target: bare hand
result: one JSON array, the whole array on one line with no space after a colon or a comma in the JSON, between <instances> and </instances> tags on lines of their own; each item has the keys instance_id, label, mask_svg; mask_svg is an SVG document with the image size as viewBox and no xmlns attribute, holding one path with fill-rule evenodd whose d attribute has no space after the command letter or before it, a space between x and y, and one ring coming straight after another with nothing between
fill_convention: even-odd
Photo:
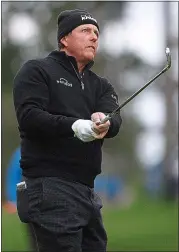
<instances>
[{"instance_id":1,"label":"bare hand","mask_svg":"<svg viewBox=\"0 0 179 252\"><path fill-rule=\"evenodd\" d=\"M110 125L110 121L109 120L106 122L102 124L100 124L98 125L99 122L102 122L100 121L106 117L106 115L105 114L100 112L96 112L91 115L91 119L94 123L93 125L93 129L96 134L95 138L97 139L101 139L104 138L104 137L107 133L109 129Z\"/></svg>"}]
</instances>

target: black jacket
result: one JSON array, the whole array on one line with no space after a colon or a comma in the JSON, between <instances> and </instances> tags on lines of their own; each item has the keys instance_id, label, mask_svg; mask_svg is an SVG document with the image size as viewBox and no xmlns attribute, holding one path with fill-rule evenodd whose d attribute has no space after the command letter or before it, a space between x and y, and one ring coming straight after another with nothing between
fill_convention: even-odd
<instances>
[{"instance_id":1,"label":"black jacket","mask_svg":"<svg viewBox=\"0 0 179 252\"><path fill-rule=\"evenodd\" d=\"M64 52L52 51L46 58L42 59L30 60L24 64L17 74L14 80L14 88L13 90L14 102L19 128L21 140L21 158L20 163L23 170L23 175L29 177L52 176L57 176L81 182L93 187L94 180L97 174L101 173L101 147L104 140L96 140L91 142L85 143L75 137L71 127L74 122L78 119L90 119L92 113L97 112L109 113L117 107L117 96L111 84L105 79L98 76L90 70L92 63L88 64L80 76L75 58L67 56ZM118 133L121 123L121 118L119 114L111 119L111 125L108 133L105 137L113 137Z\"/></svg>"}]
</instances>

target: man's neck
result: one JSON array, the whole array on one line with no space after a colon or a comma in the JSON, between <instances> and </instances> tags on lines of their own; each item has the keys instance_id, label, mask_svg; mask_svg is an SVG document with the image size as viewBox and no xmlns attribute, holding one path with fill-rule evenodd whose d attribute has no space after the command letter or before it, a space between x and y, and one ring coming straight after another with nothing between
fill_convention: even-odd
<instances>
[{"instance_id":1,"label":"man's neck","mask_svg":"<svg viewBox=\"0 0 179 252\"><path fill-rule=\"evenodd\" d=\"M62 51L63 51L67 54L66 55L74 57L76 60L79 73L81 73L85 67L88 63L89 62L83 62L77 61L76 57L73 55L72 55L64 49L59 50Z\"/></svg>"},{"instance_id":2,"label":"man's neck","mask_svg":"<svg viewBox=\"0 0 179 252\"><path fill-rule=\"evenodd\" d=\"M86 64L81 63L77 62L77 64L79 72L80 74L82 72L86 65Z\"/></svg>"}]
</instances>

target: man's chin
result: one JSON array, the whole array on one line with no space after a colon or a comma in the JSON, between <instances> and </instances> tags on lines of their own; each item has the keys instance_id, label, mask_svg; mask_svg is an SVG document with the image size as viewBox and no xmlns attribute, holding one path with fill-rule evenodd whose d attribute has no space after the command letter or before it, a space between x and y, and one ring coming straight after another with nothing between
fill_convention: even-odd
<instances>
[{"instance_id":1,"label":"man's chin","mask_svg":"<svg viewBox=\"0 0 179 252\"><path fill-rule=\"evenodd\" d=\"M93 61L95 57L95 54L91 53L89 53L85 55L86 60L89 62L89 61Z\"/></svg>"}]
</instances>

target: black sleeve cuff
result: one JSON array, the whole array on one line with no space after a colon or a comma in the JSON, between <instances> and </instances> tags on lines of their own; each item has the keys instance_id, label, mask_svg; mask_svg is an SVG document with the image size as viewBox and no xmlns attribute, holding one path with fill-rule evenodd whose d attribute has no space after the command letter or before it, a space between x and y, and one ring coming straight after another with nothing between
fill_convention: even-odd
<instances>
[{"instance_id":1,"label":"black sleeve cuff","mask_svg":"<svg viewBox=\"0 0 179 252\"><path fill-rule=\"evenodd\" d=\"M115 137L118 133L121 125L122 123L122 119L120 115L118 114L117 114L111 118L110 121L111 124L107 134L106 134L105 138L111 138Z\"/></svg>"}]
</instances>

